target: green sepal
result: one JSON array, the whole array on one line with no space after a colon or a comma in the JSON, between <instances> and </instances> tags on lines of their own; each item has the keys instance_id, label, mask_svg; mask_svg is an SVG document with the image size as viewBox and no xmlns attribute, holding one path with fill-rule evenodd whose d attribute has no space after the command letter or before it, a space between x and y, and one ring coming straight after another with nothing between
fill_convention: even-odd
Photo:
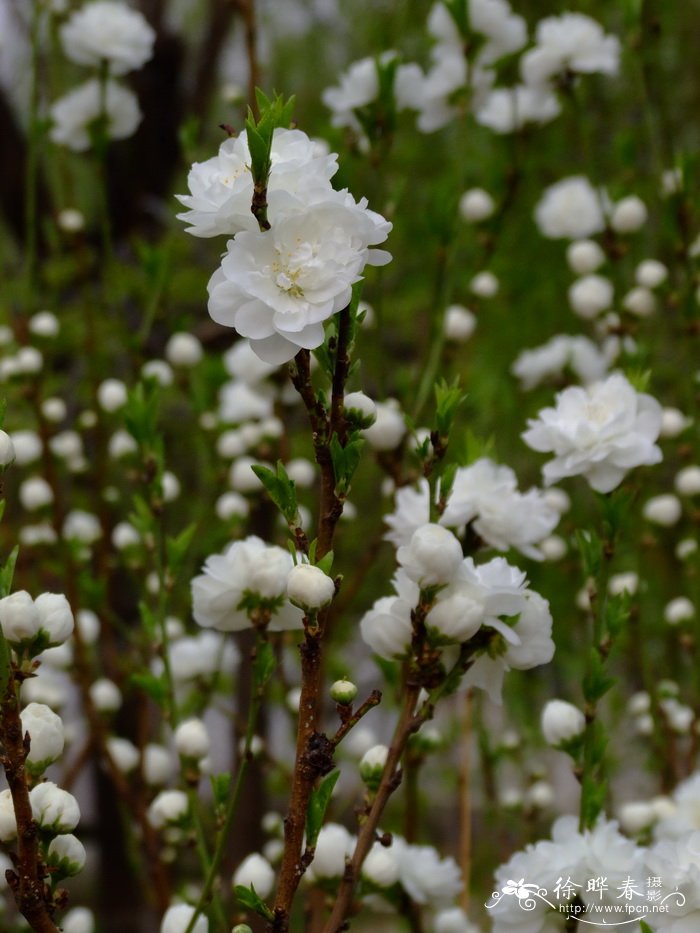
<instances>
[{"instance_id":1,"label":"green sepal","mask_svg":"<svg viewBox=\"0 0 700 933\"><path fill-rule=\"evenodd\" d=\"M236 898L242 907L253 912L262 917L268 922L272 922L274 918L273 912L256 892L253 886L235 885L234 890Z\"/></svg>"}]
</instances>

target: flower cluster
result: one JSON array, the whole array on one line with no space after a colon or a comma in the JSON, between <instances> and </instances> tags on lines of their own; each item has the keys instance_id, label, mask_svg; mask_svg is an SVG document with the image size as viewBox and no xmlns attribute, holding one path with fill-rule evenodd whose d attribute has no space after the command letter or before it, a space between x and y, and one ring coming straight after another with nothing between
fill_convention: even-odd
<instances>
[{"instance_id":1,"label":"flower cluster","mask_svg":"<svg viewBox=\"0 0 700 933\"><path fill-rule=\"evenodd\" d=\"M267 194L269 230L259 230L251 212L253 185L246 132L223 143L217 157L193 166L188 179L190 194L178 197L189 210L177 216L189 223L188 232L198 236L231 235L222 263L209 281L209 312L213 319L247 337L256 355L275 365L290 360L301 348L314 349L324 341L324 322L349 304L352 286L361 279L365 265L383 265L392 258L383 250L372 249L385 240L392 226L382 216L368 209L366 199L356 202L347 190L335 191L329 182L336 169L336 160L300 131L277 128L273 134Z\"/></svg>"},{"instance_id":2,"label":"flower cluster","mask_svg":"<svg viewBox=\"0 0 700 933\"><path fill-rule=\"evenodd\" d=\"M525 574L500 557L478 566L471 557L463 558L459 541L442 525L424 524L414 532L408 544L399 548L397 554L400 566L394 578L395 596L380 598L361 620L361 636L377 654L388 659L410 657L418 632L416 628L417 610L421 607L425 637L435 647L466 644L479 633L488 636L463 681L464 686L477 686L487 690L492 698L499 701L504 673L512 668L525 669L549 662L555 652L551 636L552 619L547 601L528 588Z\"/></svg>"}]
</instances>

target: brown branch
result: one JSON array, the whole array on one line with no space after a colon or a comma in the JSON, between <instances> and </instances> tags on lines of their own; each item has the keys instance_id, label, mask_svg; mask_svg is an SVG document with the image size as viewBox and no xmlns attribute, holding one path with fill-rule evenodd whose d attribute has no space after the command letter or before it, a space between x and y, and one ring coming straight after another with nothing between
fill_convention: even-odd
<instances>
[{"instance_id":1,"label":"brown branch","mask_svg":"<svg viewBox=\"0 0 700 933\"><path fill-rule=\"evenodd\" d=\"M59 933L53 921L54 903L51 890L44 880L47 874L39 852L37 836L38 828L33 818L25 767L29 744L24 735L21 721L16 678L14 671L10 678L2 704L2 714L0 718L0 738L4 751L2 762L11 794L17 826L17 850L16 871L7 870L6 877L18 908L33 930L39 933Z\"/></svg>"}]
</instances>

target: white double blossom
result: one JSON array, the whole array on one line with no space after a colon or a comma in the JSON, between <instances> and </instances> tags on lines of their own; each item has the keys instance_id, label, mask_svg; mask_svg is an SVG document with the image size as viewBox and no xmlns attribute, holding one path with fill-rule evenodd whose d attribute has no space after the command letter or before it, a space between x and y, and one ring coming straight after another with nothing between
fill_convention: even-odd
<instances>
[{"instance_id":1,"label":"white double blossom","mask_svg":"<svg viewBox=\"0 0 700 933\"><path fill-rule=\"evenodd\" d=\"M567 12L557 16L547 17L539 22L536 29L536 46L523 55L520 64L523 80L529 85L540 85L565 72L580 74L601 73L615 76L619 68L620 42L616 36L605 34L601 25L590 17L578 12Z\"/></svg>"},{"instance_id":2,"label":"white double blossom","mask_svg":"<svg viewBox=\"0 0 700 933\"><path fill-rule=\"evenodd\" d=\"M535 209L535 221L542 235L548 238L565 238L576 240L602 231L605 226L603 207L604 195L598 193L585 176L570 176L548 187L544 192Z\"/></svg>"},{"instance_id":3,"label":"white double blossom","mask_svg":"<svg viewBox=\"0 0 700 933\"><path fill-rule=\"evenodd\" d=\"M141 13L119 0L93 0L74 12L60 30L60 37L64 52L69 59L77 64L96 67L106 61L112 75L121 75L141 67L152 57L156 33Z\"/></svg>"},{"instance_id":4,"label":"white double blossom","mask_svg":"<svg viewBox=\"0 0 700 933\"><path fill-rule=\"evenodd\" d=\"M249 614L258 604L272 613L269 628L274 631L298 628L302 626L303 613L286 599L288 577L293 565L292 557L287 550L268 544L258 537L250 536L244 540L233 542L224 553L210 556L205 562L202 573L192 580L193 616L199 625L224 632L237 631L251 626Z\"/></svg>"},{"instance_id":5,"label":"white double blossom","mask_svg":"<svg viewBox=\"0 0 700 933\"><path fill-rule=\"evenodd\" d=\"M91 145L90 126L101 116L105 117L106 125L105 130L110 139L126 139L135 132L142 119L142 114L136 97L131 90L113 81L107 82L104 98L104 115L102 95L98 79L90 79L54 102L49 110L52 124L49 134L52 141L78 152L87 151Z\"/></svg>"},{"instance_id":6,"label":"white double blossom","mask_svg":"<svg viewBox=\"0 0 700 933\"><path fill-rule=\"evenodd\" d=\"M657 464L663 457L656 443L661 425L662 409L658 402L648 394L638 393L623 374L614 373L605 380L585 388L570 387L557 395L555 407L542 409L537 419L530 419L522 438L534 450L554 453L554 458L543 466L544 482L549 485L566 477L583 475L595 491L606 493L617 487L629 470L637 466Z\"/></svg>"}]
</instances>

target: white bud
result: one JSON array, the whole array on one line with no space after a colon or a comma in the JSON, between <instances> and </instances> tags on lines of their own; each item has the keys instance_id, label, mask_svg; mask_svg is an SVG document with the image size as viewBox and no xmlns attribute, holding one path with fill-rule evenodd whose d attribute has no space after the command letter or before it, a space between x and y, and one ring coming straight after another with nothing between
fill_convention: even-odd
<instances>
[{"instance_id":1,"label":"white bud","mask_svg":"<svg viewBox=\"0 0 700 933\"><path fill-rule=\"evenodd\" d=\"M27 705L21 712L22 731L30 735L30 749L26 759L29 772L35 776L40 775L50 764L58 759L63 752L65 739L63 722L59 716L45 704L33 702Z\"/></svg>"},{"instance_id":2,"label":"white bud","mask_svg":"<svg viewBox=\"0 0 700 933\"><path fill-rule=\"evenodd\" d=\"M138 445L134 438L125 430L119 428L111 437L108 444L108 450L109 456L113 459L118 459L124 456L134 453L138 450Z\"/></svg>"},{"instance_id":3,"label":"white bud","mask_svg":"<svg viewBox=\"0 0 700 933\"><path fill-rule=\"evenodd\" d=\"M77 802L73 795L59 787L55 783L47 781L39 784L32 789L29 794L33 817L42 829L58 834L71 832L77 825L80 819L80 810Z\"/></svg>"},{"instance_id":4,"label":"white bud","mask_svg":"<svg viewBox=\"0 0 700 933\"><path fill-rule=\"evenodd\" d=\"M15 813L10 789L5 789L0 792L0 842L8 843L15 839L17 834L17 829Z\"/></svg>"},{"instance_id":5,"label":"white bud","mask_svg":"<svg viewBox=\"0 0 700 933\"><path fill-rule=\"evenodd\" d=\"M35 476L24 480L20 486L19 491L19 498L22 505L27 511L34 511L50 504L54 500L53 492L50 485L43 477Z\"/></svg>"},{"instance_id":6,"label":"white bud","mask_svg":"<svg viewBox=\"0 0 700 933\"><path fill-rule=\"evenodd\" d=\"M374 422L370 427L363 430L363 435L373 449L377 451L384 452L395 450L403 439L406 433L406 426L404 416L397 402L391 398L384 402L375 403L376 417Z\"/></svg>"},{"instance_id":7,"label":"white bud","mask_svg":"<svg viewBox=\"0 0 700 933\"><path fill-rule=\"evenodd\" d=\"M113 546L119 551L139 545L141 541L140 535L136 528L128 522L124 521L116 524L112 530L111 539Z\"/></svg>"},{"instance_id":8,"label":"white bud","mask_svg":"<svg viewBox=\"0 0 700 933\"><path fill-rule=\"evenodd\" d=\"M114 712L119 709L122 703L122 696L118 686L112 681L106 678L100 678L91 685L89 692L95 708L102 712Z\"/></svg>"},{"instance_id":9,"label":"white bud","mask_svg":"<svg viewBox=\"0 0 700 933\"><path fill-rule=\"evenodd\" d=\"M137 768L140 758L140 753L137 747L130 740L120 737L112 736L107 739L105 744L108 753L118 770L123 774L127 774Z\"/></svg>"},{"instance_id":10,"label":"white bud","mask_svg":"<svg viewBox=\"0 0 700 933\"><path fill-rule=\"evenodd\" d=\"M173 370L165 360L154 359L148 361L142 366L141 373L144 379L152 380L162 387L167 387L173 384L174 378Z\"/></svg>"},{"instance_id":11,"label":"white bud","mask_svg":"<svg viewBox=\"0 0 700 933\"><path fill-rule=\"evenodd\" d=\"M693 420L684 415L680 410L671 407L662 409L662 418L660 430L660 436L663 438L674 438L678 436L692 424Z\"/></svg>"},{"instance_id":12,"label":"white bud","mask_svg":"<svg viewBox=\"0 0 700 933\"><path fill-rule=\"evenodd\" d=\"M362 867L362 876L369 881L379 887L391 887L399 880L399 864L391 848L384 847L380 842L375 842L367 855Z\"/></svg>"},{"instance_id":13,"label":"white bud","mask_svg":"<svg viewBox=\"0 0 700 933\"><path fill-rule=\"evenodd\" d=\"M442 910L436 914L433 921L433 927L434 933L479 933L478 928L471 923L462 909L455 907Z\"/></svg>"},{"instance_id":14,"label":"white bud","mask_svg":"<svg viewBox=\"0 0 700 933\"><path fill-rule=\"evenodd\" d=\"M613 300L613 286L610 280L597 274L588 274L575 281L568 290L568 297L572 310L579 316L585 319L591 319L610 308Z\"/></svg>"},{"instance_id":15,"label":"white bud","mask_svg":"<svg viewBox=\"0 0 700 933\"><path fill-rule=\"evenodd\" d=\"M166 503L174 501L179 497L181 490L180 482L174 473L166 470L163 474L162 479L162 488L163 498Z\"/></svg>"},{"instance_id":16,"label":"white bud","mask_svg":"<svg viewBox=\"0 0 700 933\"><path fill-rule=\"evenodd\" d=\"M210 741L208 732L202 720L194 717L181 722L176 729L174 735L175 745L178 753L181 757L199 760L207 756L210 749Z\"/></svg>"},{"instance_id":17,"label":"white bud","mask_svg":"<svg viewBox=\"0 0 700 933\"><path fill-rule=\"evenodd\" d=\"M234 519L245 519L249 513L250 508L248 502L241 494L231 491L223 494L218 498L215 504L215 510L218 518L223 521Z\"/></svg>"},{"instance_id":18,"label":"white bud","mask_svg":"<svg viewBox=\"0 0 700 933\"><path fill-rule=\"evenodd\" d=\"M570 268L576 275L586 275L595 272L605 261L605 253L597 242L590 240L579 240L573 242L567 247L566 258Z\"/></svg>"},{"instance_id":19,"label":"white bud","mask_svg":"<svg viewBox=\"0 0 700 933\"><path fill-rule=\"evenodd\" d=\"M481 188L474 188L465 192L461 197L459 203L459 213L464 221L476 223L487 219L494 213L495 205L493 199L489 193Z\"/></svg>"},{"instance_id":20,"label":"white bud","mask_svg":"<svg viewBox=\"0 0 700 933\"><path fill-rule=\"evenodd\" d=\"M443 326L445 339L460 343L467 341L473 334L477 324L477 320L475 314L468 309L460 305L451 305L446 309Z\"/></svg>"},{"instance_id":21,"label":"white bud","mask_svg":"<svg viewBox=\"0 0 700 933\"><path fill-rule=\"evenodd\" d=\"M273 890L275 879L275 873L270 863L261 855L257 853L252 853L243 860L236 870L233 876L233 885L254 888L257 895L263 899L267 898Z\"/></svg>"},{"instance_id":22,"label":"white bud","mask_svg":"<svg viewBox=\"0 0 700 933\"><path fill-rule=\"evenodd\" d=\"M76 618L76 624L80 634L81 639L85 645L94 645L99 637L100 633L100 622L98 616L91 610L83 609L78 611Z\"/></svg>"},{"instance_id":23,"label":"white bud","mask_svg":"<svg viewBox=\"0 0 700 933\"><path fill-rule=\"evenodd\" d=\"M649 521L664 527L670 527L676 524L680 520L682 513L682 508L680 500L674 494L663 494L651 498L644 504L643 511L643 516Z\"/></svg>"},{"instance_id":24,"label":"white bud","mask_svg":"<svg viewBox=\"0 0 700 933\"><path fill-rule=\"evenodd\" d=\"M11 436L14 449L16 462L18 466L25 466L37 460L41 456L42 448L42 443L40 437L36 432L29 430L14 431Z\"/></svg>"},{"instance_id":25,"label":"white bud","mask_svg":"<svg viewBox=\"0 0 700 933\"><path fill-rule=\"evenodd\" d=\"M14 444L9 434L3 430L0 430L0 468L4 468L10 465L16 458L16 453Z\"/></svg>"},{"instance_id":26,"label":"white bud","mask_svg":"<svg viewBox=\"0 0 700 933\"><path fill-rule=\"evenodd\" d=\"M358 689L356 685L351 681L344 678L333 683L330 689L330 693L331 697L336 703L344 705L351 704L357 695Z\"/></svg>"},{"instance_id":27,"label":"white bud","mask_svg":"<svg viewBox=\"0 0 700 933\"><path fill-rule=\"evenodd\" d=\"M53 436L49 442L49 446L53 454L58 457L65 460L74 460L82 457L83 451L82 438L76 431L70 430L64 430Z\"/></svg>"},{"instance_id":28,"label":"white bud","mask_svg":"<svg viewBox=\"0 0 700 933\"><path fill-rule=\"evenodd\" d=\"M643 714L635 719L634 726L635 733L640 736L649 736L653 734L654 730L654 722L653 717L649 714Z\"/></svg>"},{"instance_id":29,"label":"white bud","mask_svg":"<svg viewBox=\"0 0 700 933\"><path fill-rule=\"evenodd\" d=\"M693 603L686 597L677 597L669 602L664 609L664 619L670 625L676 625L682 622L691 620L695 615L695 608Z\"/></svg>"},{"instance_id":30,"label":"white bud","mask_svg":"<svg viewBox=\"0 0 700 933\"><path fill-rule=\"evenodd\" d=\"M163 917L160 929L160 933L183 933L190 928L190 924L195 912L195 907L185 904L180 904L169 907ZM191 929L191 933L209 933L209 926L208 921L205 915L200 915L194 924Z\"/></svg>"},{"instance_id":31,"label":"white bud","mask_svg":"<svg viewBox=\"0 0 700 933\"><path fill-rule=\"evenodd\" d=\"M643 201L636 195L631 195L620 200L614 205L610 220L611 227L618 233L630 233L639 230L646 222L648 215L647 209Z\"/></svg>"},{"instance_id":32,"label":"white bud","mask_svg":"<svg viewBox=\"0 0 700 933\"><path fill-rule=\"evenodd\" d=\"M421 586L448 583L464 559L460 541L447 529L437 524L429 523L419 527L413 534L409 543L399 548L397 552L397 558L409 577Z\"/></svg>"},{"instance_id":33,"label":"white bud","mask_svg":"<svg viewBox=\"0 0 700 933\"><path fill-rule=\"evenodd\" d=\"M86 852L82 843L72 834L63 834L55 837L48 846L48 863L52 868L59 878L70 877L79 873L85 865L86 859Z\"/></svg>"},{"instance_id":34,"label":"white bud","mask_svg":"<svg viewBox=\"0 0 700 933\"><path fill-rule=\"evenodd\" d=\"M554 791L551 784L547 781L543 780L537 780L526 791L524 797L525 804L536 809L542 810L550 808L554 802L555 798Z\"/></svg>"},{"instance_id":35,"label":"white bud","mask_svg":"<svg viewBox=\"0 0 700 933\"><path fill-rule=\"evenodd\" d=\"M330 603L335 595L335 585L333 579L326 574L318 567L305 563L295 565L288 574L286 591L288 598L296 605L308 610L316 610Z\"/></svg>"},{"instance_id":36,"label":"white bud","mask_svg":"<svg viewBox=\"0 0 700 933\"><path fill-rule=\"evenodd\" d=\"M698 551L698 543L695 539L687 538L678 542L674 552L676 557L682 561L686 560Z\"/></svg>"},{"instance_id":37,"label":"white bud","mask_svg":"<svg viewBox=\"0 0 700 933\"><path fill-rule=\"evenodd\" d=\"M439 599L426 615L426 626L429 631L434 631L443 639L456 643L461 643L470 639L480 628L484 618L484 606L481 601L472 599L467 593L457 592L447 598Z\"/></svg>"},{"instance_id":38,"label":"white bud","mask_svg":"<svg viewBox=\"0 0 700 933\"><path fill-rule=\"evenodd\" d=\"M112 413L123 407L126 403L128 397L126 385L121 380L110 378L105 380L98 386L97 393L97 400L99 405L105 412Z\"/></svg>"},{"instance_id":39,"label":"white bud","mask_svg":"<svg viewBox=\"0 0 700 933\"><path fill-rule=\"evenodd\" d=\"M544 491L543 499L545 504L554 509L561 514L567 513L571 506L571 501L569 495L563 490L557 487L551 487Z\"/></svg>"},{"instance_id":40,"label":"white bud","mask_svg":"<svg viewBox=\"0 0 700 933\"><path fill-rule=\"evenodd\" d=\"M473 294L483 298L488 298L493 297L498 293L499 287L499 282L496 276L490 271L482 271L472 278L469 284L469 287Z\"/></svg>"},{"instance_id":41,"label":"white bud","mask_svg":"<svg viewBox=\"0 0 700 933\"><path fill-rule=\"evenodd\" d=\"M153 743L149 743L144 747L142 767L144 779L150 786L159 786L167 783L176 773L175 762L170 752L163 746Z\"/></svg>"},{"instance_id":42,"label":"white bud","mask_svg":"<svg viewBox=\"0 0 700 933\"><path fill-rule=\"evenodd\" d=\"M677 473L674 483L676 489L679 494L689 496L694 496L700 494L700 466L696 465L691 465L682 469Z\"/></svg>"},{"instance_id":43,"label":"white bud","mask_svg":"<svg viewBox=\"0 0 700 933\"><path fill-rule=\"evenodd\" d=\"M270 464L264 463L249 457L241 457L233 463L229 472L229 485L236 491L240 493L247 493L258 492L262 489L260 480L252 470L252 466L257 465L270 466Z\"/></svg>"},{"instance_id":44,"label":"white bud","mask_svg":"<svg viewBox=\"0 0 700 933\"><path fill-rule=\"evenodd\" d=\"M656 309L656 300L654 295L648 288L641 286L637 286L625 294L622 301L623 307L630 313L638 317L648 317L653 314Z\"/></svg>"},{"instance_id":45,"label":"white bud","mask_svg":"<svg viewBox=\"0 0 700 933\"><path fill-rule=\"evenodd\" d=\"M62 644L72 633L74 629L74 619L72 611L67 599L63 594L43 593L35 599L35 608L38 615L40 628L48 638L49 645L55 645Z\"/></svg>"},{"instance_id":46,"label":"white bud","mask_svg":"<svg viewBox=\"0 0 700 933\"><path fill-rule=\"evenodd\" d=\"M556 699L548 702L543 709L541 719L541 729L546 742L555 747L580 735L585 728L585 717L581 710L572 704L561 700Z\"/></svg>"},{"instance_id":47,"label":"white bud","mask_svg":"<svg viewBox=\"0 0 700 933\"><path fill-rule=\"evenodd\" d=\"M363 756L359 763L359 769L360 775L365 783L371 787L376 787L379 783L387 760L388 752L388 747L379 743L368 749Z\"/></svg>"},{"instance_id":48,"label":"white bud","mask_svg":"<svg viewBox=\"0 0 700 933\"><path fill-rule=\"evenodd\" d=\"M333 823L328 823L322 827L318 837L314 859L309 870L310 877L314 879L333 878L341 877L345 870L346 860L352 853L354 846L353 838L344 826Z\"/></svg>"},{"instance_id":49,"label":"white bud","mask_svg":"<svg viewBox=\"0 0 700 933\"><path fill-rule=\"evenodd\" d=\"M648 712L651 707L651 696L645 691L637 691L629 699L627 705L628 712L632 715L640 715Z\"/></svg>"},{"instance_id":50,"label":"white bud","mask_svg":"<svg viewBox=\"0 0 700 933\"><path fill-rule=\"evenodd\" d=\"M612 575L609 580L608 585L608 591L610 595L616 596L626 592L631 595L636 594L639 584L639 578L637 573L631 571Z\"/></svg>"},{"instance_id":51,"label":"white bud","mask_svg":"<svg viewBox=\"0 0 700 933\"><path fill-rule=\"evenodd\" d=\"M67 406L63 399L54 396L44 399L41 405L41 410L46 420L52 423L58 423L64 420L67 414Z\"/></svg>"},{"instance_id":52,"label":"white bud","mask_svg":"<svg viewBox=\"0 0 700 933\"><path fill-rule=\"evenodd\" d=\"M566 554L568 550L568 546L566 540L558 535L550 535L543 539L539 544L539 548L546 561L554 562L562 559Z\"/></svg>"},{"instance_id":53,"label":"white bud","mask_svg":"<svg viewBox=\"0 0 700 933\"><path fill-rule=\"evenodd\" d=\"M313 463L305 458L296 458L289 461L285 466L285 468L290 480L294 481L298 488L310 488L316 480L316 469Z\"/></svg>"},{"instance_id":54,"label":"white bud","mask_svg":"<svg viewBox=\"0 0 700 933\"><path fill-rule=\"evenodd\" d=\"M19 349L15 358L17 367L19 373L27 375L35 374L41 371L43 364L43 357L39 350L33 347L25 346Z\"/></svg>"},{"instance_id":55,"label":"white bud","mask_svg":"<svg viewBox=\"0 0 700 933\"><path fill-rule=\"evenodd\" d=\"M635 271L635 279L638 285L652 289L659 286L667 279L668 273L668 268L658 260L648 259L639 263Z\"/></svg>"},{"instance_id":56,"label":"white bud","mask_svg":"<svg viewBox=\"0 0 700 933\"><path fill-rule=\"evenodd\" d=\"M187 795L183 791L177 790L165 790L158 793L148 808L148 820L154 828L161 829L170 824L180 823L187 815L189 807Z\"/></svg>"},{"instance_id":57,"label":"white bud","mask_svg":"<svg viewBox=\"0 0 700 933\"><path fill-rule=\"evenodd\" d=\"M344 398L344 407L346 416L362 428L369 428L376 421L377 415L377 407L372 399L363 392L358 391L349 393Z\"/></svg>"},{"instance_id":58,"label":"white bud","mask_svg":"<svg viewBox=\"0 0 700 933\"><path fill-rule=\"evenodd\" d=\"M618 815L621 827L628 834L635 835L649 828L656 821L656 815L653 807L650 802L642 801L637 802L629 802L620 807Z\"/></svg>"},{"instance_id":59,"label":"white bud","mask_svg":"<svg viewBox=\"0 0 700 933\"><path fill-rule=\"evenodd\" d=\"M201 342L193 335L186 332L179 332L172 335L167 342L164 351L166 359L171 365L189 368L197 365L203 357L203 350Z\"/></svg>"},{"instance_id":60,"label":"white bud","mask_svg":"<svg viewBox=\"0 0 700 933\"><path fill-rule=\"evenodd\" d=\"M39 618L33 601L29 593L25 591L18 591L0 600L0 624L4 637L10 642L14 644L30 641L36 637L40 628Z\"/></svg>"},{"instance_id":61,"label":"white bud","mask_svg":"<svg viewBox=\"0 0 700 933\"><path fill-rule=\"evenodd\" d=\"M83 213L79 210L75 208L64 208L57 214L57 225L64 233L77 233L83 230L85 226L85 219Z\"/></svg>"},{"instance_id":62,"label":"white bud","mask_svg":"<svg viewBox=\"0 0 700 933\"><path fill-rule=\"evenodd\" d=\"M81 544L89 545L97 541L102 535L102 530L99 519L95 514L81 509L73 509L66 514L62 529L62 537L68 541L75 541Z\"/></svg>"}]
</instances>

